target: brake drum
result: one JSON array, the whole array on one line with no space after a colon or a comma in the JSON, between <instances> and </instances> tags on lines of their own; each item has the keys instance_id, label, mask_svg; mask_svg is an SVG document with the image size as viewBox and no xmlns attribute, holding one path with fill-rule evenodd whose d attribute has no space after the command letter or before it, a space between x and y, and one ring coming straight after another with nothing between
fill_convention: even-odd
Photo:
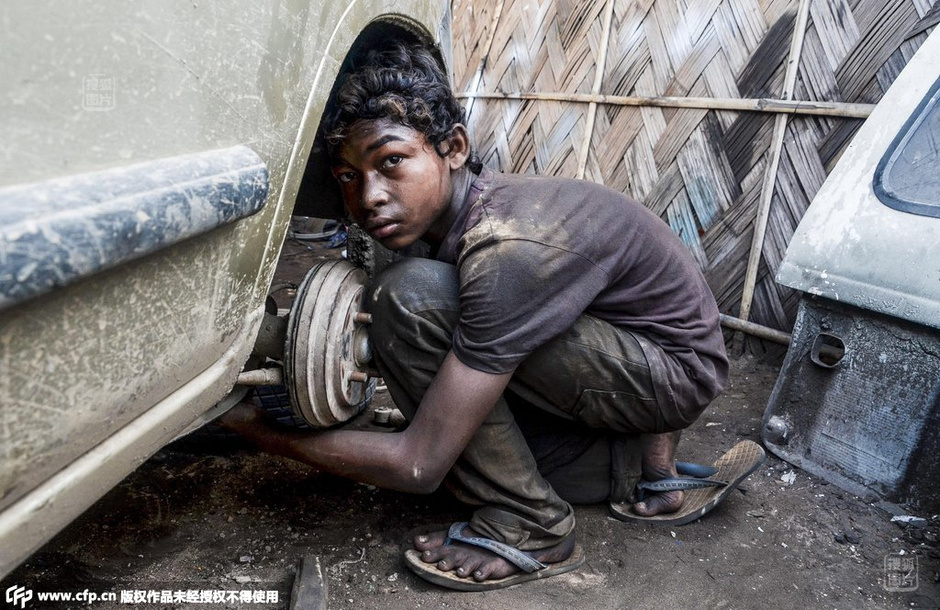
<instances>
[{"instance_id":1,"label":"brake drum","mask_svg":"<svg viewBox=\"0 0 940 610\"><path fill-rule=\"evenodd\" d=\"M343 259L320 262L309 271L299 288L289 315L284 361L284 379L295 413L313 427L324 428L348 421L363 410L375 393L376 379L369 376L366 365L372 359L365 322L368 316L361 313L362 296L367 277L365 272Z\"/></svg>"}]
</instances>

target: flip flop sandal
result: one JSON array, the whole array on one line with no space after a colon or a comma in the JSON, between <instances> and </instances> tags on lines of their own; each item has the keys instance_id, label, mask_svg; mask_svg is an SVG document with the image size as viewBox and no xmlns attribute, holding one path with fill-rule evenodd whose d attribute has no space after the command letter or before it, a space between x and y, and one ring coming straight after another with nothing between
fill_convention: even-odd
<instances>
[{"instance_id":1,"label":"flip flop sandal","mask_svg":"<svg viewBox=\"0 0 940 610\"><path fill-rule=\"evenodd\" d=\"M469 577L459 577L455 572L439 570L434 564L424 562L419 551L411 547L414 535L439 531L440 527L433 529L425 527L410 532L404 544L406 548L403 554L403 558L408 568L421 578L439 586L458 591L485 591L505 588L525 582L549 577L571 571L581 566L585 560L582 547L576 543L570 556L565 560L556 563L546 564L536 560L526 553L507 544L476 536L465 536L461 533L468 526L468 522L458 522L450 526L445 545L455 541L483 548L505 559L519 568L519 572L503 578L479 582Z\"/></svg>"},{"instance_id":2,"label":"flip flop sandal","mask_svg":"<svg viewBox=\"0 0 940 610\"><path fill-rule=\"evenodd\" d=\"M722 502L741 482L764 462L766 455L762 447L753 441L746 440L738 443L716 461L712 467L686 463L677 463L677 471L683 474L694 475L690 477L675 477L663 479L659 481L642 481L637 485L640 497L649 491L659 492L677 490L686 491L682 507L676 512L651 516L641 516L634 512L632 503L622 503L610 502L609 507L615 518L624 521L655 523L671 525L683 525L700 518Z\"/></svg>"}]
</instances>

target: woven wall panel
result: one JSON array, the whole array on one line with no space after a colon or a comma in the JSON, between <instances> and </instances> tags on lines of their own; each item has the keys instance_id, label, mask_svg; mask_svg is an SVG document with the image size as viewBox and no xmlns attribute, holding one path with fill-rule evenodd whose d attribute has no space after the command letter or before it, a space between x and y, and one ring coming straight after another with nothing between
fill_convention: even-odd
<instances>
[{"instance_id":1,"label":"woven wall panel","mask_svg":"<svg viewBox=\"0 0 940 610\"><path fill-rule=\"evenodd\" d=\"M672 226L702 268L723 312L735 314L740 303L762 183L772 155L773 114L664 107L598 106L593 125L587 125L588 103L474 99L469 122L484 162L506 171L577 177L579 149L591 134L584 176L637 198ZM599 92L608 95L734 98L780 98L800 0L614 0L608 47L602 54L606 0L594 2L504 0L498 24L478 24L481 14L494 14L501 0L454 0L455 35L483 36L495 27L492 46L477 90L481 92L591 93L599 64L604 66ZM940 18L940 0L812 0L793 95L798 100L876 103ZM862 122L857 119L814 117L790 117L777 173L750 320L786 330L791 326L798 294L774 284L773 277L802 214ZM454 67L457 82L469 82L483 60L478 41L461 41L461 64ZM475 22L461 25L472 14Z\"/></svg>"},{"instance_id":2,"label":"woven wall panel","mask_svg":"<svg viewBox=\"0 0 940 610\"><path fill-rule=\"evenodd\" d=\"M596 56L602 35L603 26L600 14L603 8L603 3L586 3L574 0L543 0L539 2L528 0L505 0L481 82L481 91L545 91L590 92L595 78ZM455 82L468 82L469 78L479 67L478 56L464 52L460 63L455 59ZM460 0L455 3L454 38L460 38L464 27L459 18L472 18L470 7L485 3ZM489 27L468 23L467 28L489 32ZM460 43L456 46L475 49L476 43ZM496 10L477 9L479 13L492 13ZM500 3L493 1L485 4L496 5Z\"/></svg>"},{"instance_id":3,"label":"woven wall panel","mask_svg":"<svg viewBox=\"0 0 940 610\"><path fill-rule=\"evenodd\" d=\"M577 150L585 135L586 118L583 105L556 102L504 101L476 100L470 120L470 127L477 145L477 152L487 165L508 172L573 177L577 172Z\"/></svg>"},{"instance_id":4,"label":"woven wall panel","mask_svg":"<svg viewBox=\"0 0 940 610\"><path fill-rule=\"evenodd\" d=\"M637 197L672 226L703 270L723 311L732 311L739 303L759 192L771 139L772 116L762 114L719 112L693 109L605 107L599 110L593 133L586 178L602 182ZM784 63L795 12L795 2L762 3L755 0L728 2L618 2L615 6L609 56L602 92L614 95L675 96L731 98L760 96L777 97L782 90Z\"/></svg>"},{"instance_id":5,"label":"woven wall panel","mask_svg":"<svg viewBox=\"0 0 940 610\"><path fill-rule=\"evenodd\" d=\"M475 89L475 78L486 53L486 47L495 23L496 14L500 3L491 1L453 0L452 5L453 28L452 35L452 52L453 68L452 75L456 91L470 91Z\"/></svg>"},{"instance_id":6,"label":"woven wall panel","mask_svg":"<svg viewBox=\"0 0 940 610\"><path fill-rule=\"evenodd\" d=\"M489 57L481 76L478 90L519 92L554 91L590 93L596 77L597 52L603 34L602 3L586 3L575 1L542 1L505 0ZM468 121L481 157L488 163L505 171L537 173L551 175L575 175L577 170L577 152L586 135L586 107L581 104L549 102L489 101L477 100L472 103ZM477 71L480 65L471 61L454 67L457 82L468 81L466 74ZM462 15L468 12L462 1L459 8ZM461 24L455 21L454 32L460 32Z\"/></svg>"}]
</instances>

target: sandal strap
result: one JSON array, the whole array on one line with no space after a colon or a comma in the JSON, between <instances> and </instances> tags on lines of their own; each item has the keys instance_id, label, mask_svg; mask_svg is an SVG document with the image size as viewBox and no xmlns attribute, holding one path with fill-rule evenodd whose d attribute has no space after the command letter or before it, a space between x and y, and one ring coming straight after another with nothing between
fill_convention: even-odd
<instances>
[{"instance_id":1,"label":"sandal strap","mask_svg":"<svg viewBox=\"0 0 940 610\"><path fill-rule=\"evenodd\" d=\"M642 480L637 484L637 488L642 490L660 492L698 489L716 486L727 486L729 482L705 478L668 477L655 481Z\"/></svg>"},{"instance_id":2,"label":"sandal strap","mask_svg":"<svg viewBox=\"0 0 940 610\"><path fill-rule=\"evenodd\" d=\"M466 536L462 535L464 528L469 526L469 522L457 522L450 527L445 544L451 544L451 542L456 541L486 549L500 556L528 574L547 567L547 565L535 559L521 551L509 545L486 538L473 536Z\"/></svg>"},{"instance_id":3,"label":"sandal strap","mask_svg":"<svg viewBox=\"0 0 940 610\"><path fill-rule=\"evenodd\" d=\"M688 462L677 461L675 464L678 475L685 475L700 478L705 478L710 477L717 473L719 469L713 466L706 465Z\"/></svg>"}]
</instances>

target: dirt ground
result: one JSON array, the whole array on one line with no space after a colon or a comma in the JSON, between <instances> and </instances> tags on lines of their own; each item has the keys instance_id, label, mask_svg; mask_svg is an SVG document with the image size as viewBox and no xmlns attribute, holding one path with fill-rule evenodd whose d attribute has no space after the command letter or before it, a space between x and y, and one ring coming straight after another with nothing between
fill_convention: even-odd
<instances>
[{"instance_id":1,"label":"dirt ground","mask_svg":"<svg viewBox=\"0 0 940 610\"><path fill-rule=\"evenodd\" d=\"M578 537L586 552L587 564L572 573L496 592L460 593L440 589L413 576L400 561L400 546L406 532L417 526L467 519L468 511L442 491L429 496L412 496L349 482L279 458L261 455L234 440L199 437L178 442L157 454L0 584L0 589L23 585L34 591L75 591L110 592L160 590L278 591L277 603L144 603L98 602L94 608L287 608L299 561L304 557L319 558L331 608L815 608L940 608L940 516L925 515L928 527L901 529L875 501L852 496L771 456L741 487L704 519L682 527L625 524L613 519L603 505L577 506ZM777 365L743 355L734 359L731 386L684 436L678 458L709 463L740 439L760 440L761 417L777 375ZM905 592L886 591L885 556L916 558L917 590ZM88 607L81 603L40 602L34 596L27 608ZM379 393L372 407L388 404L388 395Z\"/></svg>"}]
</instances>

